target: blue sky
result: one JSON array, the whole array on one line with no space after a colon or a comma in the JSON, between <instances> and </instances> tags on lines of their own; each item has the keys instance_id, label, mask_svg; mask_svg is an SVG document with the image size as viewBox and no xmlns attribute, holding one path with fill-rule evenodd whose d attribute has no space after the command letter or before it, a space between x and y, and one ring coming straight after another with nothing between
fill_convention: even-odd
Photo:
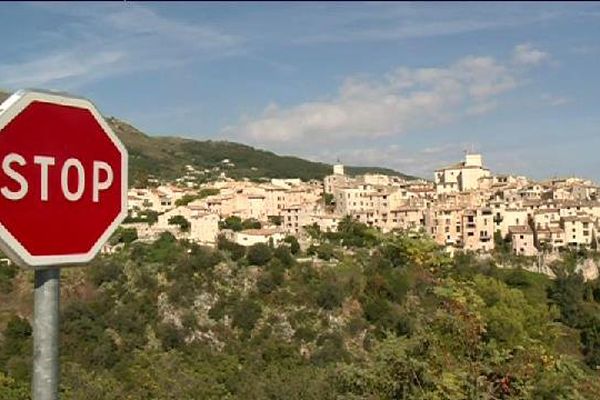
<instances>
[{"instance_id":1,"label":"blue sky","mask_svg":"<svg viewBox=\"0 0 600 400\"><path fill-rule=\"evenodd\" d=\"M577 175L600 181L600 3L209 3L24 3L0 5L0 33L4 39L0 56L0 88L11 90L28 87L64 90L93 99L104 114L122 118L150 134L233 140L284 153L330 162L340 158L345 164L385 166L430 178L433 169L461 159L466 148L479 150L492 171L520 173L536 178Z\"/></svg>"}]
</instances>

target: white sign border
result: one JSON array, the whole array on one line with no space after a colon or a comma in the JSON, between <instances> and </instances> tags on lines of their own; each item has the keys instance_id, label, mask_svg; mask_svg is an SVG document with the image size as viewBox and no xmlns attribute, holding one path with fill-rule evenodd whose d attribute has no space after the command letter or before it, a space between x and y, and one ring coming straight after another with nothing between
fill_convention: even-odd
<instances>
[{"instance_id":1,"label":"white sign border","mask_svg":"<svg viewBox=\"0 0 600 400\"><path fill-rule=\"evenodd\" d=\"M117 216L98 239L88 252L84 253L65 255L49 255L39 256L33 255L0 223L0 249L19 266L37 268L58 267L86 263L92 260L121 223L127 215L128 167L128 153L125 147L106 122L92 102L84 98L69 95L62 93L33 89L17 91L0 105L0 132L18 115L28 106L35 101L74 107L88 110L105 132L121 154L121 210Z\"/></svg>"}]
</instances>

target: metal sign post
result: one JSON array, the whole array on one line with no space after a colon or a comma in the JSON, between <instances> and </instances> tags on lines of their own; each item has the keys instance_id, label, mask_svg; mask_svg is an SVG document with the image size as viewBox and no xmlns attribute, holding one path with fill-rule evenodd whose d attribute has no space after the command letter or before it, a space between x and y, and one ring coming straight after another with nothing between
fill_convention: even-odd
<instances>
[{"instance_id":1,"label":"metal sign post","mask_svg":"<svg viewBox=\"0 0 600 400\"><path fill-rule=\"evenodd\" d=\"M34 315L33 322L33 363L32 388L33 400L58 400L59 366L59 312L60 290L60 268L40 269L35 271Z\"/></svg>"}]
</instances>

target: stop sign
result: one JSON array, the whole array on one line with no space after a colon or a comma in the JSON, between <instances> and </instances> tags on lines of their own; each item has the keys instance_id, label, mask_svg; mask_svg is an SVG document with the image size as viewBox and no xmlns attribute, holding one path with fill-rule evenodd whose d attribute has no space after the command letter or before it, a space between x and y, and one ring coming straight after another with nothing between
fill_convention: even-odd
<instances>
[{"instance_id":1,"label":"stop sign","mask_svg":"<svg viewBox=\"0 0 600 400\"><path fill-rule=\"evenodd\" d=\"M88 262L94 257L127 214L127 154L126 149L91 102L85 99L40 91L19 91L0 104L0 248L18 264L31 267L55 266Z\"/></svg>"}]
</instances>

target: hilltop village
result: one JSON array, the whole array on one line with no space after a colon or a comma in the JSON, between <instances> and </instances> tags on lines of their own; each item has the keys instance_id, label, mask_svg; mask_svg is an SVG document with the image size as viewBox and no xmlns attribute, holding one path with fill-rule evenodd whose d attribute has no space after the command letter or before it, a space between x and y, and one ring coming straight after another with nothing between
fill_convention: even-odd
<instances>
[{"instance_id":1,"label":"hilltop village","mask_svg":"<svg viewBox=\"0 0 600 400\"><path fill-rule=\"evenodd\" d=\"M227 178L224 173L214 182L197 185L197 177L205 172L188 165L184 176L169 184L162 184L154 179L155 187L129 189L128 201L130 214L123 227L135 230L140 241L154 241L161 232L168 231L178 238L184 238L205 245L215 245L219 234L243 246L272 242L276 244L289 235L295 235L301 243L309 239L306 230L335 231L340 221L347 216L384 232L396 230L429 235L452 254L457 250L488 253L501 243L506 244L514 254L524 256L556 253L565 248L596 249L600 215L599 187L588 180L576 178L558 179L536 182L522 176L494 175L484 166L481 154L466 154L464 161L436 170L433 182L422 180L406 180L399 177L373 174L347 176L342 164L335 165L331 174L322 181L303 182L299 179L272 179L266 182L237 181ZM231 161L223 160L226 167Z\"/></svg>"}]
</instances>

